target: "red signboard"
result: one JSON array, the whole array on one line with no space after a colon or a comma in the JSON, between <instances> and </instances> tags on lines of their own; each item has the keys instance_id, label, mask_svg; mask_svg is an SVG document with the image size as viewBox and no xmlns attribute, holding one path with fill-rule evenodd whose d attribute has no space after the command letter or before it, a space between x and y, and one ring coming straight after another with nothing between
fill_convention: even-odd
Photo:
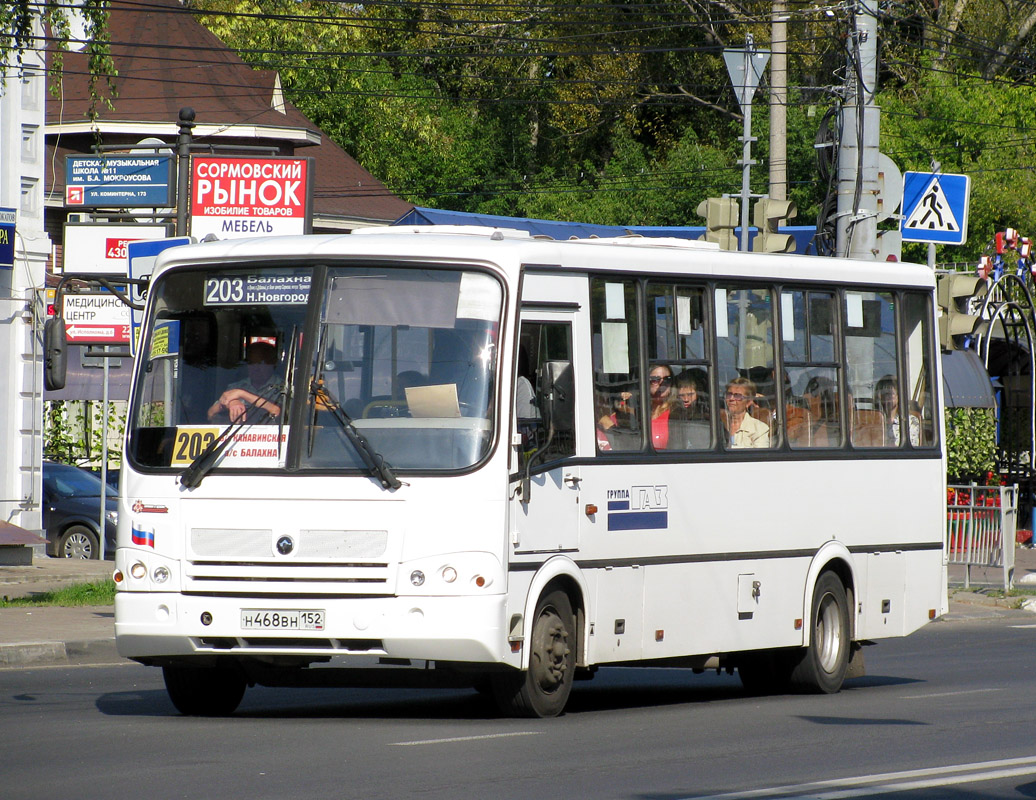
<instances>
[{"instance_id":1,"label":"red signboard","mask_svg":"<svg viewBox=\"0 0 1036 800\"><path fill-rule=\"evenodd\" d=\"M299 234L309 232L311 219L312 175L312 158L267 158L194 156L192 160L191 235L200 240L210 233L221 239L249 236Z\"/></svg>"}]
</instances>

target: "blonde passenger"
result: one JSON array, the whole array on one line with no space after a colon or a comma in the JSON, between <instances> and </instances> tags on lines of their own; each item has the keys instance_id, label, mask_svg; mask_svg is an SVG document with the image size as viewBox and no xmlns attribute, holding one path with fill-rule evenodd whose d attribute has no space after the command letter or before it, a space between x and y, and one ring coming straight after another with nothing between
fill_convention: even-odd
<instances>
[{"instance_id":1,"label":"blonde passenger","mask_svg":"<svg viewBox=\"0 0 1036 800\"><path fill-rule=\"evenodd\" d=\"M725 390L726 424L730 448L765 448L770 446L770 429L768 424L756 419L749 413L750 405L756 395L756 385L748 378L738 377L728 383Z\"/></svg>"}]
</instances>

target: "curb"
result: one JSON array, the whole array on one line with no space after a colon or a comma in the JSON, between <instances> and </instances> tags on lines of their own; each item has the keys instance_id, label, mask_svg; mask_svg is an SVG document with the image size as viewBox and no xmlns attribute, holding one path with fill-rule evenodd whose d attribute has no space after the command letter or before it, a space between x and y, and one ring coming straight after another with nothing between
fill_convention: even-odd
<instances>
[{"instance_id":1,"label":"curb","mask_svg":"<svg viewBox=\"0 0 1036 800\"><path fill-rule=\"evenodd\" d=\"M0 644L0 668L21 667L32 665L73 665L99 663L124 660L117 652L114 638L108 639L84 640L63 642L58 641Z\"/></svg>"}]
</instances>

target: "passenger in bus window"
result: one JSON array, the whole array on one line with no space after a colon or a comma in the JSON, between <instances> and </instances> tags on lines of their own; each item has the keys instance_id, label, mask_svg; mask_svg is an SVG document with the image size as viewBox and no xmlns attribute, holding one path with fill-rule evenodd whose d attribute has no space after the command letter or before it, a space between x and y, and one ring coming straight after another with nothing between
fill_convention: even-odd
<instances>
[{"instance_id":1,"label":"passenger in bus window","mask_svg":"<svg viewBox=\"0 0 1036 800\"><path fill-rule=\"evenodd\" d=\"M274 401L278 396L283 382L276 374L277 355L275 345L262 341L253 341L246 348L246 358L247 378L229 384L208 410L207 415L210 421L216 419L225 412L232 422L246 421L255 422L281 413L281 407Z\"/></svg>"},{"instance_id":2,"label":"passenger in bus window","mask_svg":"<svg viewBox=\"0 0 1036 800\"><path fill-rule=\"evenodd\" d=\"M673 377L671 368L663 363L651 367L648 378L651 407L651 430L652 444L655 449L667 449L669 440L669 423L670 413L673 407L672 386Z\"/></svg>"},{"instance_id":3,"label":"passenger in bus window","mask_svg":"<svg viewBox=\"0 0 1036 800\"><path fill-rule=\"evenodd\" d=\"M704 370L696 369L683 371L675 379L675 387L676 399L670 412L669 421L669 449L706 449L711 446L711 438L708 407L703 396L708 385Z\"/></svg>"},{"instance_id":4,"label":"passenger in bus window","mask_svg":"<svg viewBox=\"0 0 1036 800\"><path fill-rule=\"evenodd\" d=\"M804 399L813 421L812 442L814 447L836 447L841 445L841 433L839 415L838 386L834 380L824 375L813 375L808 381L804 391Z\"/></svg>"},{"instance_id":5,"label":"passenger in bus window","mask_svg":"<svg viewBox=\"0 0 1036 800\"><path fill-rule=\"evenodd\" d=\"M901 426L898 397L898 391L894 377L890 375L886 375L878 381L874 388L878 407L884 416L886 431L885 441L887 445L893 444L898 447L901 443ZM916 447L920 445L920 427L919 416L908 412L909 437L911 444Z\"/></svg>"},{"instance_id":6,"label":"passenger in bus window","mask_svg":"<svg viewBox=\"0 0 1036 800\"><path fill-rule=\"evenodd\" d=\"M754 418L749 412L749 406L757 394L755 385L751 380L739 376L728 383L725 390L726 427L729 438L729 445L734 448L766 448L770 446L770 428L768 424Z\"/></svg>"},{"instance_id":7,"label":"passenger in bus window","mask_svg":"<svg viewBox=\"0 0 1036 800\"><path fill-rule=\"evenodd\" d=\"M596 410L596 437L598 450L603 451L640 449L640 439L636 424L636 417L631 405L633 394L628 391L621 391L616 398L615 393L605 392L598 392L595 402Z\"/></svg>"}]
</instances>

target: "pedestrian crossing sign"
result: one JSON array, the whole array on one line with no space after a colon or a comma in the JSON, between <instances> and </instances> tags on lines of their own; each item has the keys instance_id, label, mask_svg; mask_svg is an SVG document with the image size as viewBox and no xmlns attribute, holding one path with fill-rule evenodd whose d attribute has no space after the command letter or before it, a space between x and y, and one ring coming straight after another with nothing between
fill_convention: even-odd
<instances>
[{"instance_id":1,"label":"pedestrian crossing sign","mask_svg":"<svg viewBox=\"0 0 1036 800\"><path fill-rule=\"evenodd\" d=\"M966 242L970 188L970 178L966 175L934 173L905 172L903 178L903 191L901 231L902 241L962 245Z\"/></svg>"}]
</instances>

